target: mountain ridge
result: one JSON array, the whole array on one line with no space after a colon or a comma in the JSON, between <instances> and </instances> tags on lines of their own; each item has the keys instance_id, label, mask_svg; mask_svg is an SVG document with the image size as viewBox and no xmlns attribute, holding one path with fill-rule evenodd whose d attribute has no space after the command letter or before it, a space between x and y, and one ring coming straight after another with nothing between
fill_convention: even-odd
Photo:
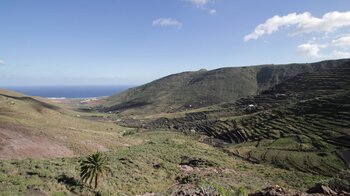
<instances>
[{"instance_id":1,"label":"mountain ridge","mask_svg":"<svg viewBox=\"0 0 350 196\"><path fill-rule=\"evenodd\" d=\"M125 115L160 112L173 112L208 106L225 102L234 101L248 96L255 95L283 81L300 73L307 72L311 72L327 68L335 67L350 60L348 59L341 59L339 60L331 60L316 62L315 63L272 65L262 65L235 67L226 67L207 71L201 70L197 71L185 72L169 75L138 87L131 88L124 92L109 97L103 100L101 105L98 109L102 111L108 111L125 113Z\"/></svg>"}]
</instances>

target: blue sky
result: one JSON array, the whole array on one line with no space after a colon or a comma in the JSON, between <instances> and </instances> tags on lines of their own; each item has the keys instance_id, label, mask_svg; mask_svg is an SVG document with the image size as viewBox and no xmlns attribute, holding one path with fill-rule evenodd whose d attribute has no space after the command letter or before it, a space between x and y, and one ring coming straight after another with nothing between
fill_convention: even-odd
<instances>
[{"instance_id":1,"label":"blue sky","mask_svg":"<svg viewBox=\"0 0 350 196\"><path fill-rule=\"evenodd\" d=\"M326 59L350 57L350 0L310 0L301 2L292 0L143 0L0 0L0 86L17 85L99 85L110 84L117 85L140 84L177 72L198 70L202 68L211 69L222 67L272 63L311 62Z\"/></svg>"}]
</instances>

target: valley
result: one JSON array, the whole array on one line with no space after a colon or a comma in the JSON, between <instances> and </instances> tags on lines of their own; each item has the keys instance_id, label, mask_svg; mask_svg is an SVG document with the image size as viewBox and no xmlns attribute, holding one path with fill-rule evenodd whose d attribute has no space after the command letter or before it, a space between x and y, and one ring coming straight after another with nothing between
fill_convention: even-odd
<instances>
[{"instance_id":1,"label":"valley","mask_svg":"<svg viewBox=\"0 0 350 196\"><path fill-rule=\"evenodd\" d=\"M306 64L268 65L216 69L210 71L204 70L174 74L112 96L86 101L79 99L51 100L39 97L32 97L5 90L0 90L0 195L105 195L142 195L146 193L156 195L190 193L195 194L205 190L214 195L232 195L242 188L251 193L258 191L269 186L279 185L289 190L295 194L304 192L317 183L327 184L339 175L346 173L349 168L350 136L350 59L339 59ZM95 190L85 185L80 181L78 167L82 158L97 151L102 151L109 157L110 171L100 183L100 188Z\"/></svg>"}]
</instances>

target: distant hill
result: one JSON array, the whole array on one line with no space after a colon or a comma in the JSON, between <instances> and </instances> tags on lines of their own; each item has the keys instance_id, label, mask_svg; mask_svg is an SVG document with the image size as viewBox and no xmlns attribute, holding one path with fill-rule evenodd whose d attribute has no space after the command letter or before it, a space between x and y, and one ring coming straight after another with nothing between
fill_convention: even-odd
<instances>
[{"instance_id":1,"label":"distant hill","mask_svg":"<svg viewBox=\"0 0 350 196\"><path fill-rule=\"evenodd\" d=\"M125 114L138 114L164 112L173 112L208 106L225 102L231 102L248 96L255 95L300 73L312 72L324 69L336 67L348 61L346 58L341 60L331 60L314 63L298 64L274 65L267 65L240 67L222 68L210 71L202 70L191 72L185 72L168 76L138 87L130 89L122 93L110 97L104 100L99 109L105 111L121 112Z\"/></svg>"}]
</instances>

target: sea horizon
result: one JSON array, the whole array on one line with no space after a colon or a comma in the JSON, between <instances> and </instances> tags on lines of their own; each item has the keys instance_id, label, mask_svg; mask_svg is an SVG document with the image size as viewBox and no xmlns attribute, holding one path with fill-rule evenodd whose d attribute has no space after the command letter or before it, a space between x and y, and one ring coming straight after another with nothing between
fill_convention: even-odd
<instances>
[{"instance_id":1,"label":"sea horizon","mask_svg":"<svg viewBox=\"0 0 350 196\"><path fill-rule=\"evenodd\" d=\"M30 96L36 96L43 97L51 99L63 99L86 98L93 98L109 96L119 93L128 89L129 88L134 87L134 85L50 85L44 86L46 85L38 85L24 86L17 85L19 86L1 86L0 88L21 93Z\"/></svg>"}]
</instances>

